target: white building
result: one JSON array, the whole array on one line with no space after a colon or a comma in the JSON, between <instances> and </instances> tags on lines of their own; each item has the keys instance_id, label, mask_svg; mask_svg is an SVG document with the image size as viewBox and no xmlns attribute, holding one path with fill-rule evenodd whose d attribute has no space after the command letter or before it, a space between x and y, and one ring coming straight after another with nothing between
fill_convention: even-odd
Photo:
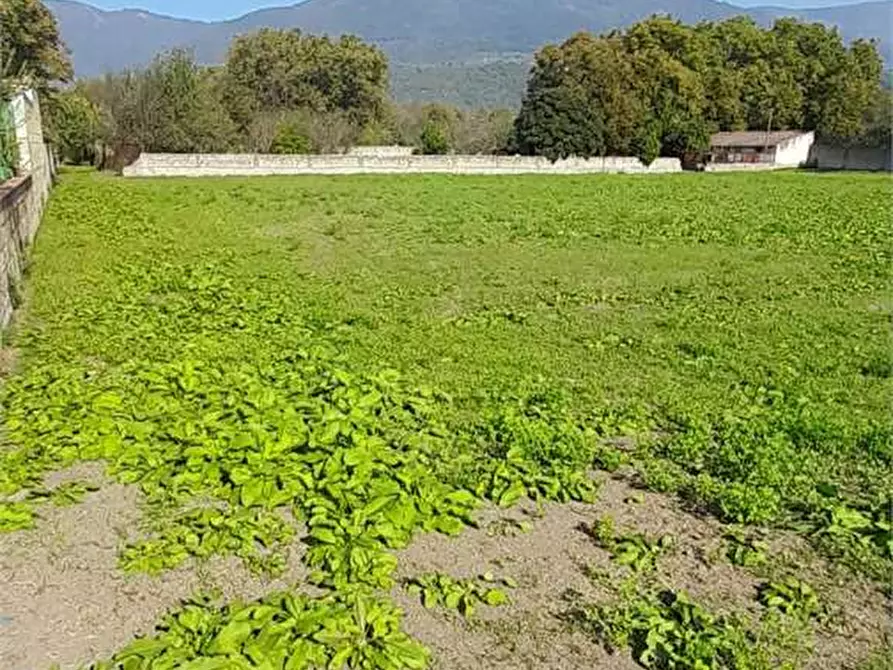
<instances>
[{"instance_id":1,"label":"white building","mask_svg":"<svg viewBox=\"0 0 893 670\"><path fill-rule=\"evenodd\" d=\"M743 131L721 132L711 136L709 166L716 168L723 167L734 168L761 167L765 168L776 167L800 167L807 163L815 138L814 132L798 130L768 131Z\"/></svg>"}]
</instances>

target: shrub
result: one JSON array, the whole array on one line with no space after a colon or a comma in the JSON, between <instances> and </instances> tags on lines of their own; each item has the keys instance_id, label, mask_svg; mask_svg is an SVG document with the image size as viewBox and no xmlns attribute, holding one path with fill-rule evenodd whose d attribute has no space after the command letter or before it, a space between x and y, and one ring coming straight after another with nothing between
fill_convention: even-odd
<instances>
[{"instance_id":1,"label":"shrub","mask_svg":"<svg viewBox=\"0 0 893 670\"><path fill-rule=\"evenodd\" d=\"M270 149L271 153L278 154L305 154L312 153L312 147L309 139L295 123L287 123L280 126L276 136L271 145Z\"/></svg>"}]
</instances>

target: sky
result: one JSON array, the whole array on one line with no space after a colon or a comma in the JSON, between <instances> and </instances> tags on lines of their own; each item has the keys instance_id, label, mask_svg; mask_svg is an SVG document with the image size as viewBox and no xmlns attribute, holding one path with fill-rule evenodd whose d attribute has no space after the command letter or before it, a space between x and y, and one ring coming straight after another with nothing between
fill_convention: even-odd
<instances>
[{"instance_id":1,"label":"sky","mask_svg":"<svg viewBox=\"0 0 893 670\"><path fill-rule=\"evenodd\" d=\"M278 7L297 4L300 0L83 0L88 4L104 9L118 9L131 8L148 10L155 13L184 18L211 21L215 21L236 18L255 10L270 7Z\"/></svg>"},{"instance_id":2,"label":"sky","mask_svg":"<svg viewBox=\"0 0 893 670\"><path fill-rule=\"evenodd\" d=\"M138 8L161 14L185 18L213 21L235 18L257 9L295 4L299 0L85 0L90 4L105 9ZM851 4L855 4L864 0L732 0L732 4L744 7L763 5L772 5L790 8L799 8Z\"/></svg>"}]
</instances>

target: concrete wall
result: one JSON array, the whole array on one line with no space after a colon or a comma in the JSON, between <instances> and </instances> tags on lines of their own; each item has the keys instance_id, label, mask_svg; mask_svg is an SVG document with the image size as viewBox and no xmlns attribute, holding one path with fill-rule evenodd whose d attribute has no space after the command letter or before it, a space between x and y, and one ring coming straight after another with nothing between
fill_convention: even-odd
<instances>
[{"instance_id":1,"label":"concrete wall","mask_svg":"<svg viewBox=\"0 0 893 670\"><path fill-rule=\"evenodd\" d=\"M352 156L394 157L409 156L413 154L414 148L405 146L395 145L389 145L387 146L357 146L349 148L346 154Z\"/></svg>"},{"instance_id":2,"label":"concrete wall","mask_svg":"<svg viewBox=\"0 0 893 670\"><path fill-rule=\"evenodd\" d=\"M771 171L782 169L786 166L770 162L757 162L751 163L740 162L736 163L707 163L704 168L706 172L748 172Z\"/></svg>"},{"instance_id":3,"label":"concrete wall","mask_svg":"<svg viewBox=\"0 0 893 670\"><path fill-rule=\"evenodd\" d=\"M812 132L808 132L794 138L781 143L776 147L775 158L775 164L780 167L798 167L805 166L809 159L811 149L815 142L815 134Z\"/></svg>"},{"instance_id":4,"label":"concrete wall","mask_svg":"<svg viewBox=\"0 0 893 670\"><path fill-rule=\"evenodd\" d=\"M40 107L36 95L31 92L25 92L16 96L11 103L20 159L18 170L19 176L0 185L0 329L5 328L11 320L22 289L21 285L26 259L26 254L36 235L53 178L53 163L49 152L43 140Z\"/></svg>"},{"instance_id":5,"label":"concrete wall","mask_svg":"<svg viewBox=\"0 0 893 670\"><path fill-rule=\"evenodd\" d=\"M825 170L856 170L879 171L893 171L893 150L890 146L870 147L843 147L819 143L813 146L810 156L809 164L814 167Z\"/></svg>"},{"instance_id":6,"label":"concrete wall","mask_svg":"<svg viewBox=\"0 0 893 670\"><path fill-rule=\"evenodd\" d=\"M124 175L130 177L169 176L208 176L241 175L245 176L319 174L410 173L491 174L513 174L532 173L555 174L610 173L661 173L682 171L679 159L659 158L646 168L636 157L612 157L585 159L573 158L552 163L544 158L515 156L410 156L304 155L291 156L242 154L142 154L136 162L123 170Z\"/></svg>"}]
</instances>

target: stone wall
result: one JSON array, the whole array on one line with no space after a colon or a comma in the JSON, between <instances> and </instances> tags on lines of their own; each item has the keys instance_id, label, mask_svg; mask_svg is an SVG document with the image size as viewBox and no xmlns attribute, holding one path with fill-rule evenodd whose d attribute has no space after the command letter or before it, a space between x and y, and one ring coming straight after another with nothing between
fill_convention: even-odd
<instances>
[{"instance_id":1,"label":"stone wall","mask_svg":"<svg viewBox=\"0 0 893 670\"><path fill-rule=\"evenodd\" d=\"M21 295L23 275L26 261L26 254L36 235L52 182L54 168L51 156L43 140L39 101L31 91L16 95L11 104L19 152L18 176L0 184L0 329L5 328L10 322Z\"/></svg>"},{"instance_id":2,"label":"stone wall","mask_svg":"<svg viewBox=\"0 0 893 670\"><path fill-rule=\"evenodd\" d=\"M877 171L893 171L893 149L889 147L844 147L818 143L813 146L810 156L810 165L822 170L854 170Z\"/></svg>"},{"instance_id":3,"label":"stone wall","mask_svg":"<svg viewBox=\"0 0 893 670\"><path fill-rule=\"evenodd\" d=\"M733 163L707 163L703 169L707 172L751 172L772 171L784 169L790 169L791 166L780 165L772 162L764 162L750 163L737 162Z\"/></svg>"},{"instance_id":4,"label":"stone wall","mask_svg":"<svg viewBox=\"0 0 893 670\"><path fill-rule=\"evenodd\" d=\"M610 157L585 159L571 158L553 163L544 158L515 156L412 156L316 155L194 154L142 154L136 162L124 169L124 175L130 177L171 176L260 176L264 175L414 173L485 174L509 174L664 173L682 171L679 159L659 158L647 167L634 157Z\"/></svg>"},{"instance_id":5,"label":"stone wall","mask_svg":"<svg viewBox=\"0 0 893 670\"><path fill-rule=\"evenodd\" d=\"M413 155L414 151L414 147L395 145L381 145L377 146L357 146L349 148L346 152L347 155L356 156L391 157L400 157Z\"/></svg>"}]
</instances>

